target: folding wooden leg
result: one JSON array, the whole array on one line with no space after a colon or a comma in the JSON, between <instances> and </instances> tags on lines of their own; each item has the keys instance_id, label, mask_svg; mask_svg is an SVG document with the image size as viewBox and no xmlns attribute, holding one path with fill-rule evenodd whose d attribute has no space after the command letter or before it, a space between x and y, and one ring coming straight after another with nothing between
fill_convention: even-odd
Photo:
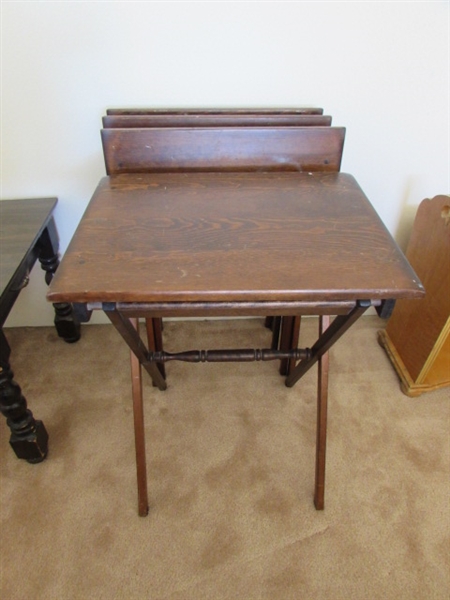
<instances>
[{"instance_id":1,"label":"folding wooden leg","mask_svg":"<svg viewBox=\"0 0 450 600\"><path fill-rule=\"evenodd\" d=\"M135 442L137 478L138 498L138 510L139 516L146 516L148 513L148 503L147 480L145 442L144 418L143 403L141 366L139 360L132 351L130 351L133 407ZM138 319L130 319L134 327L138 332Z\"/></svg>"},{"instance_id":2,"label":"folding wooden leg","mask_svg":"<svg viewBox=\"0 0 450 600\"><path fill-rule=\"evenodd\" d=\"M108 304L102 307L105 313L134 354L138 357L139 361L149 374L156 386L161 390L165 390L167 386L166 382L154 361L149 361L149 352L142 340L133 324L135 321L118 311L115 305Z\"/></svg>"},{"instance_id":3,"label":"folding wooden leg","mask_svg":"<svg viewBox=\"0 0 450 600\"><path fill-rule=\"evenodd\" d=\"M271 330L272 328L272 337L271 348L274 350L278 350L280 346L280 339L281 327L282 317L278 316L277 317L273 317L272 325Z\"/></svg>"},{"instance_id":4,"label":"folding wooden leg","mask_svg":"<svg viewBox=\"0 0 450 600\"><path fill-rule=\"evenodd\" d=\"M290 343L290 348L293 349L298 347L299 343L300 330L301 322L301 315L293 317L292 329L292 333ZM296 365L296 359L290 359L289 362L287 372L286 374L288 375L292 372Z\"/></svg>"},{"instance_id":5,"label":"folding wooden leg","mask_svg":"<svg viewBox=\"0 0 450 600\"><path fill-rule=\"evenodd\" d=\"M146 325L148 345L150 351L154 352L163 351L162 330L162 319L158 318L146 318ZM162 363L157 363L157 366L162 376L166 379L165 365Z\"/></svg>"},{"instance_id":6,"label":"folding wooden leg","mask_svg":"<svg viewBox=\"0 0 450 600\"><path fill-rule=\"evenodd\" d=\"M272 330L273 326L274 317L270 316L269 316L265 318L265 327Z\"/></svg>"},{"instance_id":7,"label":"folding wooden leg","mask_svg":"<svg viewBox=\"0 0 450 600\"><path fill-rule=\"evenodd\" d=\"M292 317L283 317L282 320L280 342L280 350L290 350L298 347L300 329L301 317L299 316ZM282 359L280 366L280 375L289 375L296 365L295 359Z\"/></svg>"},{"instance_id":8,"label":"folding wooden leg","mask_svg":"<svg viewBox=\"0 0 450 600\"><path fill-rule=\"evenodd\" d=\"M315 343L311 349L311 354L310 358L301 361L292 371L288 376L285 383L287 387L293 387L298 380L305 375L308 371L331 347L364 313L372 304L370 300L359 300L351 310L346 315L340 314L338 315Z\"/></svg>"},{"instance_id":9,"label":"folding wooden leg","mask_svg":"<svg viewBox=\"0 0 450 600\"><path fill-rule=\"evenodd\" d=\"M316 449L316 460L315 483L314 503L317 510L324 510L325 476L326 452L327 422L328 381L329 367L329 352L325 352L318 360L318 385L317 408L317 426ZM319 335L320 337L330 324L330 317L327 315L319 318Z\"/></svg>"}]
</instances>

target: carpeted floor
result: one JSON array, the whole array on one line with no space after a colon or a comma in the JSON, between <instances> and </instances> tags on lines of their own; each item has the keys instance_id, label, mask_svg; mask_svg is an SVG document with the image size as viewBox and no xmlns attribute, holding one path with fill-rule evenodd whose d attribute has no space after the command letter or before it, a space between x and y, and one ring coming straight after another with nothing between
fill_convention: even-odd
<instances>
[{"instance_id":1,"label":"carpeted floor","mask_svg":"<svg viewBox=\"0 0 450 600\"><path fill-rule=\"evenodd\" d=\"M368 600L448 600L450 591L449 433L450 392L447 388L412 399L401 393L397 377L375 336L384 322L372 316L362 318L331 351L327 474L325 511L317 512L313 506L316 368L291 389L286 388L275 363L221 364L168 364L168 391L157 391L144 373L150 512L147 518L138 518L128 351L111 325L84 326L80 342L68 346L49 328L14 328L6 331L13 353L11 366L35 417L43 420L51 437L48 460L35 466L17 459L8 445L9 433L3 419L0 425L1 576L0 595L1 600L238 600ZM220 347L268 347L271 337L259 319L234 321L170 322L165 325L165 346L168 351ZM301 346L312 343L317 327L316 319L303 320Z\"/></svg>"}]
</instances>

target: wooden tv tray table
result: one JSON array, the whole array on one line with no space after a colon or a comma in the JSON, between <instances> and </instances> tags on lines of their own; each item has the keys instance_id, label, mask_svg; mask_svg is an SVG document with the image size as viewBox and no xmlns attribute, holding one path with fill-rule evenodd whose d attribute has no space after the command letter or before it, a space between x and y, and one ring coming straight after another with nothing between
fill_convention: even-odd
<instances>
[{"instance_id":1,"label":"wooden tv tray table","mask_svg":"<svg viewBox=\"0 0 450 600\"><path fill-rule=\"evenodd\" d=\"M329 349L367 309L388 299L421 297L424 293L422 285L353 177L343 173L269 172L177 172L122 174L103 178L94 194L50 287L48 299L54 302L88 303L90 309L102 309L128 344L134 357L132 371L137 459L139 514L147 515L148 505L146 485L140 366L144 367L159 388L164 390L166 383L157 363L175 359L195 361L222 360L259 360L289 358L302 359L286 379L286 386L293 386L315 363L319 363L318 412L316 462L315 507L322 510L324 504L327 385L327 354ZM311 349L283 351L279 349L184 352L177 355L149 351L136 331L137 318L212 316L288 316L321 315L321 334ZM338 315L329 324L329 315Z\"/></svg>"},{"instance_id":2,"label":"wooden tv tray table","mask_svg":"<svg viewBox=\"0 0 450 600\"><path fill-rule=\"evenodd\" d=\"M42 268L46 272L45 279L49 284L59 264L58 250L59 240L53 214L57 202L57 198L32 198L34 199L4 200L0 202L0 404L0 410L6 418L11 431L10 443L18 458L22 458L31 463L41 462L46 457L48 449L48 434L42 421L36 421L28 407L20 387L14 380L9 360L11 351L3 329L4 324L21 290L27 285L30 272L38 259ZM55 325L59 335L69 342L76 342L80 336L80 325L72 310L71 306L65 303L55 305Z\"/></svg>"}]
</instances>

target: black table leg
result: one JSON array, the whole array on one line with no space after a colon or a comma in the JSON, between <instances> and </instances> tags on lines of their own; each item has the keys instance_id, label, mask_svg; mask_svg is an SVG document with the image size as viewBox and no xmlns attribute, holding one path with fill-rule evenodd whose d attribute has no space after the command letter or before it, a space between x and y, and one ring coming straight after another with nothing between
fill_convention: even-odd
<instances>
[{"instance_id":1,"label":"black table leg","mask_svg":"<svg viewBox=\"0 0 450 600\"><path fill-rule=\"evenodd\" d=\"M32 413L27 407L27 402L22 394L20 386L13 380L14 376L9 364L10 348L3 331L0 329L0 411L7 419L7 423L11 431L10 444L18 458L24 459L31 463L37 463L44 460L48 451L48 434L42 421L36 421Z\"/></svg>"},{"instance_id":2,"label":"black table leg","mask_svg":"<svg viewBox=\"0 0 450 600\"><path fill-rule=\"evenodd\" d=\"M52 218L47 227L43 232L39 241L39 261L43 270L46 272L45 277L45 282L49 285L59 265L59 259L58 255L59 241L55 224ZM54 323L59 336L63 338L66 342L71 343L78 341L81 335L80 321L74 312L72 306L66 303L54 303L55 317Z\"/></svg>"},{"instance_id":3,"label":"black table leg","mask_svg":"<svg viewBox=\"0 0 450 600\"><path fill-rule=\"evenodd\" d=\"M19 385L14 379L14 375L10 365L10 347L2 329L0 329L0 412L7 418L7 424L11 430L10 443L17 457L26 460L31 463L37 463L44 460L48 452L48 434L42 421L35 420ZM46 273L45 279L48 286L59 264L58 252L59 242L57 231L52 217L42 233L36 245L30 249L27 259L29 269L31 269L37 257ZM69 343L76 342L80 337L80 323L70 304L59 303L53 305L55 310L55 325L59 336ZM1 321L2 326L22 287L9 290Z\"/></svg>"},{"instance_id":4,"label":"black table leg","mask_svg":"<svg viewBox=\"0 0 450 600\"><path fill-rule=\"evenodd\" d=\"M125 316L117 310L114 305L108 305L104 304L103 309L105 313L129 347L149 374L154 384L159 389L164 391L167 387L166 382L158 367L157 363L149 361L149 352L139 335L131 319Z\"/></svg>"}]
</instances>

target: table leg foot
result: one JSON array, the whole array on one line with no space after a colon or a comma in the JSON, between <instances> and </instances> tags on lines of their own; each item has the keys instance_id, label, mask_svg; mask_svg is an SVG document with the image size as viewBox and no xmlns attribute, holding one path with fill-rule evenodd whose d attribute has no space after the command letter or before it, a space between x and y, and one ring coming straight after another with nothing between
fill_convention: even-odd
<instances>
[{"instance_id":1,"label":"table leg foot","mask_svg":"<svg viewBox=\"0 0 450 600\"><path fill-rule=\"evenodd\" d=\"M81 328L80 323L74 314L71 305L66 303L53 304L55 312L55 316L54 323L59 337L63 338L65 342L70 343L77 342L81 336Z\"/></svg>"},{"instance_id":2,"label":"table leg foot","mask_svg":"<svg viewBox=\"0 0 450 600\"><path fill-rule=\"evenodd\" d=\"M34 464L42 462L46 457L48 453L48 434L42 421L34 421L34 431L25 437L19 438L16 434L12 433L10 439L10 444L18 458L24 459L29 463Z\"/></svg>"},{"instance_id":3,"label":"table leg foot","mask_svg":"<svg viewBox=\"0 0 450 600\"><path fill-rule=\"evenodd\" d=\"M42 421L36 421L33 416L32 412L27 408L27 404L20 387L13 379L13 373L8 365L2 365L0 369L0 410L7 419L7 423L11 431L10 444L18 458L24 459L31 463L36 463L41 462L46 458L48 451L48 434Z\"/></svg>"},{"instance_id":4,"label":"table leg foot","mask_svg":"<svg viewBox=\"0 0 450 600\"><path fill-rule=\"evenodd\" d=\"M324 510L324 488L320 489L316 488L315 492L314 501L314 505L317 511L318 510Z\"/></svg>"}]
</instances>

